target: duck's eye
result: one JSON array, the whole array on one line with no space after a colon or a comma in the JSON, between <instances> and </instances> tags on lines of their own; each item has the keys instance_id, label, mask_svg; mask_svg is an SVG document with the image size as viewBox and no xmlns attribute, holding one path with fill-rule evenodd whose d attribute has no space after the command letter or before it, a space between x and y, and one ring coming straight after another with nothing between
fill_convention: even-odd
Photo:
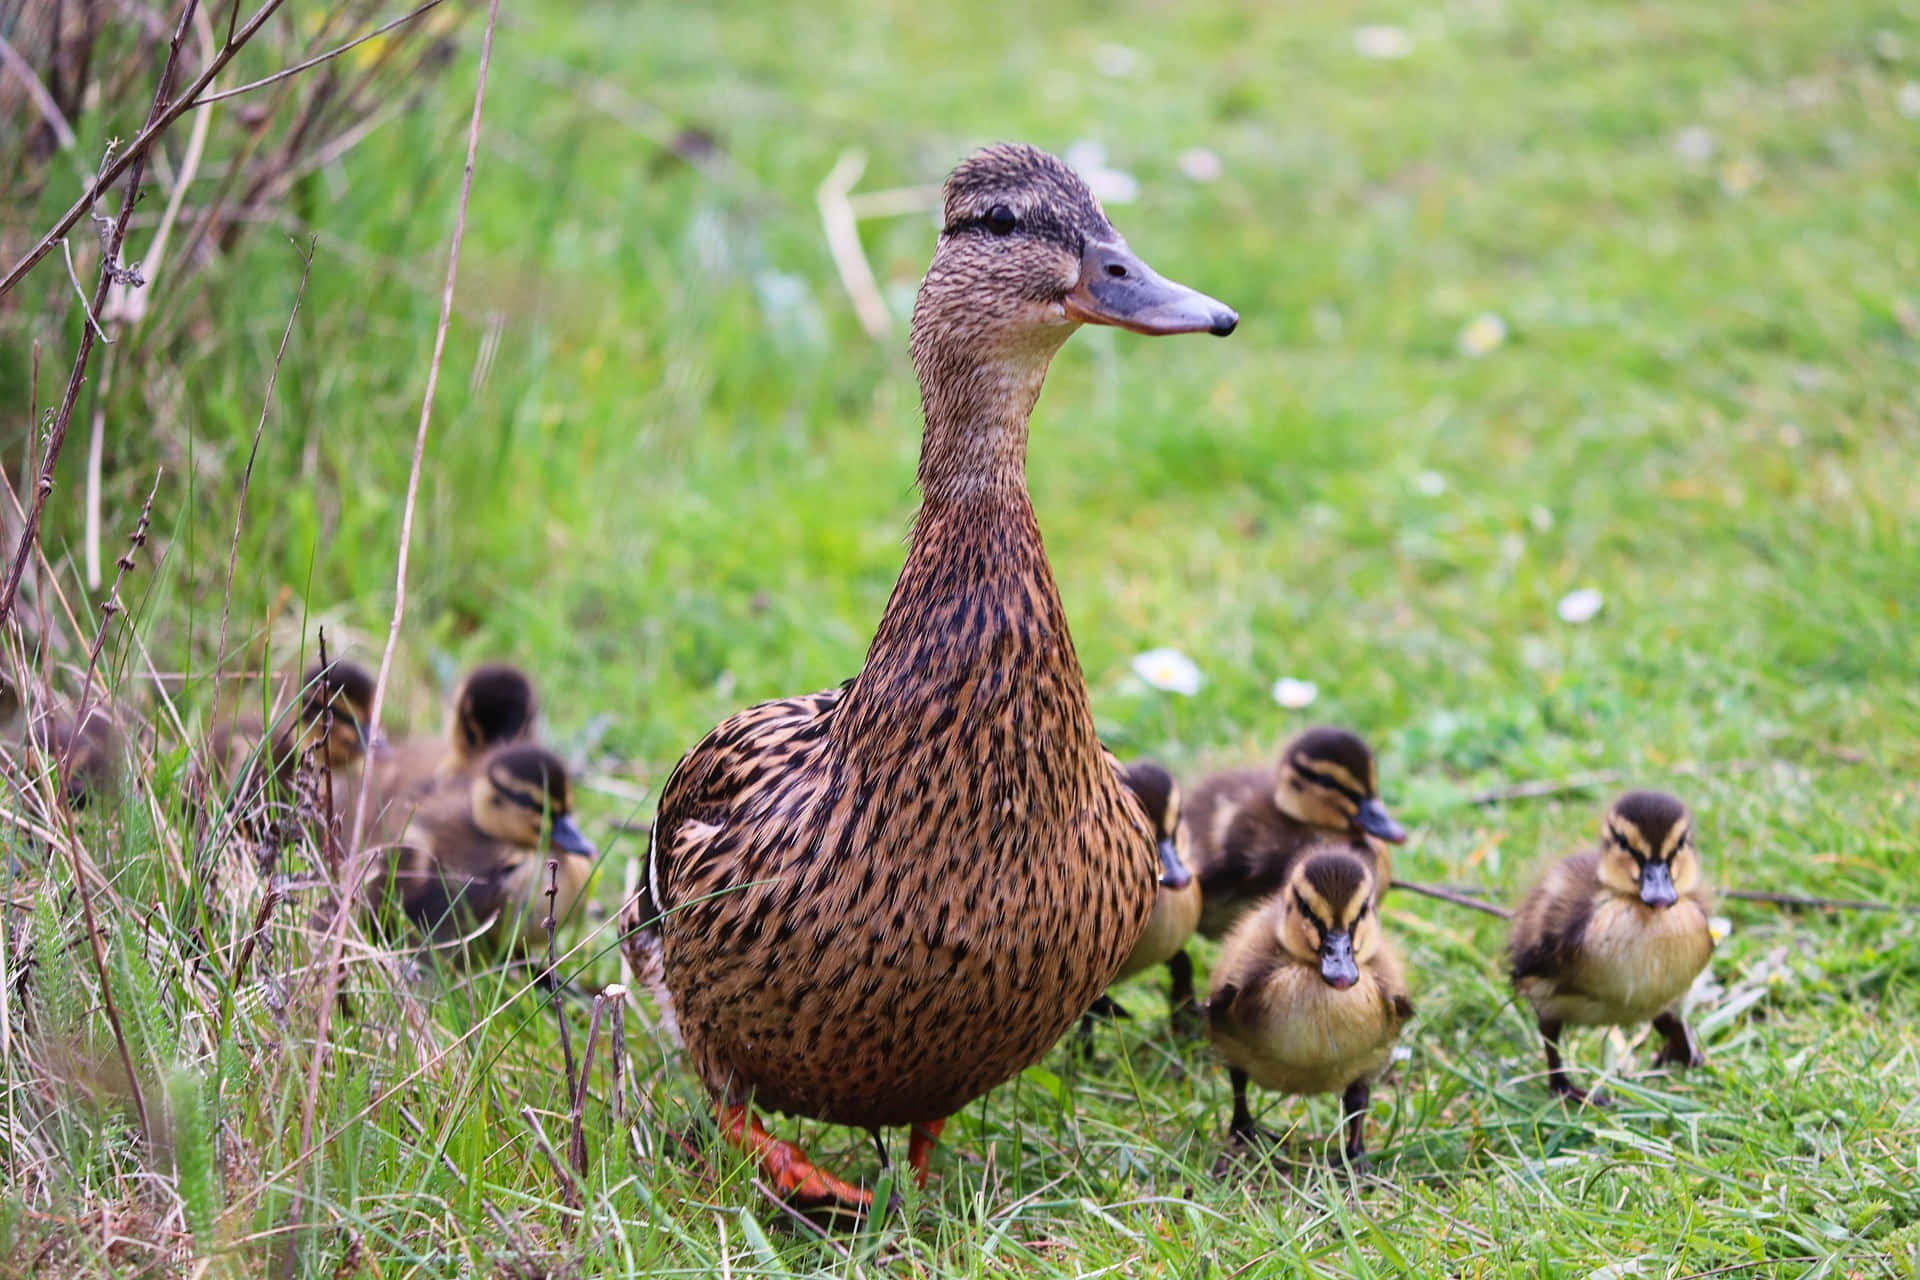
<instances>
[{"instance_id":1,"label":"duck's eye","mask_svg":"<svg viewBox=\"0 0 1920 1280\"><path fill-rule=\"evenodd\" d=\"M1009 207L1004 205L995 205L988 213L985 220L985 225L995 236L1007 236L1017 227L1017 217Z\"/></svg>"}]
</instances>

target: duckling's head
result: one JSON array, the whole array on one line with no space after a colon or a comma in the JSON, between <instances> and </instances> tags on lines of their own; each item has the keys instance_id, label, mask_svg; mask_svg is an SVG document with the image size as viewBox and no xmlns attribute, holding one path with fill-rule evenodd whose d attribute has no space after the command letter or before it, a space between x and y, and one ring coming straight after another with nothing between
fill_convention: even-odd
<instances>
[{"instance_id":1,"label":"duckling's head","mask_svg":"<svg viewBox=\"0 0 1920 1280\"><path fill-rule=\"evenodd\" d=\"M342 768L358 760L366 751L365 728L370 719L375 680L365 668L342 658L324 664L315 662L303 676L300 717L308 744L324 742L324 759L329 768Z\"/></svg>"},{"instance_id":2,"label":"duckling's head","mask_svg":"<svg viewBox=\"0 0 1920 1280\"><path fill-rule=\"evenodd\" d=\"M1321 726L1302 732L1284 747L1278 764L1274 804L1285 814L1308 825L1345 832L1361 832L1393 844L1406 842L1408 832L1388 814L1378 795L1375 761L1370 750L1358 736L1341 728Z\"/></svg>"},{"instance_id":3,"label":"duckling's head","mask_svg":"<svg viewBox=\"0 0 1920 1280\"><path fill-rule=\"evenodd\" d=\"M1669 794L1636 790L1617 799L1603 819L1599 879L1607 889L1659 911L1672 906L1700 884L1700 864L1692 839L1691 816L1682 802Z\"/></svg>"},{"instance_id":4,"label":"duckling's head","mask_svg":"<svg viewBox=\"0 0 1920 1280\"><path fill-rule=\"evenodd\" d=\"M924 376L930 360L964 350L991 361L1034 352L1044 361L1080 323L1109 324L1152 335L1208 332L1225 336L1237 326L1237 313L1215 300L1157 275L1128 248L1083 180L1060 159L1025 144L997 144L973 153L951 174L944 188L944 221L935 255L918 294L913 321L913 351Z\"/></svg>"},{"instance_id":5,"label":"duckling's head","mask_svg":"<svg viewBox=\"0 0 1920 1280\"><path fill-rule=\"evenodd\" d=\"M450 735L455 753L463 759L476 758L493 746L532 737L538 710L537 699L531 678L510 664L490 663L476 666L465 677L456 691Z\"/></svg>"},{"instance_id":6,"label":"duckling's head","mask_svg":"<svg viewBox=\"0 0 1920 1280\"><path fill-rule=\"evenodd\" d=\"M1309 850L1297 860L1284 890L1281 915L1277 930L1279 944L1296 962L1317 967L1324 981L1337 989L1349 988L1359 979L1359 968L1375 955L1380 944L1372 871L1360 857L1345 849L1331 845Z\"/></svg>"},{"instance_id":7,"label":"duckling's head","mask_svg":"<svg viewBox=\"0 0 1920 1280\"><path fill-rule=\"evenodd\" d=\"M1154 762L1142 760L1128 765L1121 772L1121 779L1139 801L1156 834L1162 866L1160 885L1172 890L1184 890L1191 882L1191 873L1178 849L1177 840L1181 805L1178 784L1168 770Z\"/></svg>"},{"instance_id":8,"label":"duckling's head","mask_svg":"<svg viewBox=\"0 0 1920 1280\"><path fill-rule=\"evenodd\" d=\"M486 756L471 785L470 794L473 823L489 838L527 850L538 851L548 847L561 852L593 858L597 851L572 821L570 787L565 767L553 753L536 745L520 743L499 747Z\"/></svg>"}]
</instances>

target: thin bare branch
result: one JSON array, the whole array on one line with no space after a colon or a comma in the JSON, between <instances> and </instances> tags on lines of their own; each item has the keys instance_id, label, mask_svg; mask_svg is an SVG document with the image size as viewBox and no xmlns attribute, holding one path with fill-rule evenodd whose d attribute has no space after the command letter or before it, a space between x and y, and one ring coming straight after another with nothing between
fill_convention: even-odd
<instances>
[{"instance_id":1,"label":"thin bare branch","mask_svg":"<svg viewBox=\"0 0 1920 1280\"><path fill-rule=\"evenodd\" d=\"M1734 889L1719 891L1718 896L1730 899L1755 902L1797 909L1832 910L1850 910L1912 914L1920 914L1920 905L1886 903L1867 900L1826 898L1779 892Z\"/></svg>"},{"instance_id":2,"label":"thin bare branch","mask_svg":"<svg viewBox=\"0 0 1920 1280\"><path fill-rule=\"evenodd\" d=\"M133 141L105 166L83 194L0 281L0 297L10 291L94 205L102 194L130 168L142 170L151 145L178 117L193 106L196 98L266 23L285 0L263 0L261 7L226 42L186 91L170 100L166 94L187 20L198 4L190 0L176 33L148 121ZM128 192L137 191L139 171Z\"/></svg>"},{"instance_id":3,"label":"thin bare branch","mask_svg":"<svg viewBox=\"0 0 1920 1280\"><path fill-rule=\"evenodd\" d=\"M1388 887L1393 890L1401 890L1482 912L1503 919L1511 919L1512 912L1465 892L1439 886L1401 880L1395 878Z\"/></svg>"},{"instance_id":4,"label":"thin bare branch","mask_svg":"<svg viewBox=\"0 0 1920 1280\"><path fill-rule=\"evenodd\" d=\"M329 61L414 19L439 6L445 0L427 0L410 11L380 26L314 57L265 77L227 90L202 95L191 105L201 107L243 95L286 79Z\"/></svg>"},{"instance_id":5,"label":"thin bare branch","mask_svg":"<svg viewBox=\"0 0 1920 1280\"><path fill-rule=\"evenodd\" d=\"M86 320L102 344L110 344L112 340L107 337L95 316L85 291L79 280L74 267L69 243L66 237L62 237L60 242L67 271L70 281L83 309Z\"/></svg>"}]
</instances>

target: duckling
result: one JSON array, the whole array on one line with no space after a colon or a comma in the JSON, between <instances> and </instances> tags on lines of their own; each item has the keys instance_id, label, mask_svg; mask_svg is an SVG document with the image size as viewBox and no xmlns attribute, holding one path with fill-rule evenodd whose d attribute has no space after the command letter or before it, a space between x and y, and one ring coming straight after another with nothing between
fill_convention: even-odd
<instances>
[{"instance_id":1,"label":"duckling","mask_svg":"<svg viewBox=\"0 0 1920 1280\"><path fill-rule=\"evenodd\" d=\"M1590 1100L1566 1074L1558 1050L1563 1026L1627 1025L1649 1020L1665 1040L1655 1065L1700 1066L1706 1058L1681 1014L1679 1004L1709 960L1714 945L1709 926L1711 896L1703 882L1689 811L1675 796L1636 790L1617 799L1603 820L1599 847L1555 862L1514 915L1508 950L1512 982L1535 1011L1544 1043L1551 1092L1576 1103Z\"/></svg>"},{"instance_id":2,"label":"duckling","mask_svg":"<svg viewBox=\"0 0 1920 1280\"><path fill-rule=\"evenodd\" d=\"M490 953L526 956L546 944L548 859L557 860L557 892L551 906L555 922L565 922L580 905L597 851L574 824L568 774L562 762L548 750L530 743L508 743L482 756L468 776L443 779L415 805L395 851L370 873L362 897L376 916L391 916L395 907L427 937L445 941L485 923L480 941Z\"/></svg>"},{"instance_id":3,"label":"duckling","mask_svg":"<svg viewBox=\"0 0 1920 1280\"><path fill-rule=\"evenodd\" d=\"M531 740L537 727L538 701L533 682L523 671L507 663L486 663L469 670L456 688L443 736L383 744L371 758L377 793L392 802L416 799L440 781L464 777L490 749L507 743Z\"/></svg>"},{"instance_id":4,"label":"duckling","mask_svg":"<svg viewBox=\"0 0 1920 1280\"><path fill-rule=\"evenodd\" d=\"M126 739L119 722L106 707L97 704L86 706L83 719L77 718L74 711L63 707L29 715L25 742L46 766L58 770L60 798L70 812L78 813L117 794L126 766Z\"/></svg>"},{"instance_id":5,"label":"duckling","mask_svg":"<svg viewBox=\"0 0 1920 1280\"><path fill-rule=\"evenodd\" d=\"M294 776L307 752L315 752L315 763L327 770L347 770L367 754L367 721L372 713L372 674L355 662L336 657L332 662L313 662L301 678L298 705L292 716L276 716L271 729L256 716L241 716L215 723L196 766L202 791L210 797L214 787L250 797L271 788L283 802L294 794Z\"/></svg>"},{"instance_id":6,"label":"duckling","mask_svg":"<svg viewBox=\"0 0 1920 1280\"><path fill-rule=\"evenodd\" d=\"M1379 927L1375 873L1365 858L1346 845L1318 845L1296 857L1283 889L1242 919L1226 940L1207 1007L1210 1038L1229 1065L1235 1105L1229 1133L1239 1146L1270 1136L1256 1126L1245 1097L1248 1080L1291 1095L1340 1091L1347 1127L1343 1158L1356 1168L1365 1168L1365 1119L1373 1079L1387 1064L1404 1022L1414 1013L1397 956Z\"/></svg>"},{"instance_id":7,"label":"duckling","mask_svg":"<svg viewBox=\"0 0 1920 1280\"><path fill-rule=\"evenodd\" d=\"M1374 866L1378 889L1391 884L1391 845L1405 842L1408 832L1390 816L1379 798L1374 757L1365 742L1348 730L1323 726L1304 731L1284 745L1275 770L1239 769L1211 775L1197 786L1181 820L1187 857L1200 887L1202 913L1197 931L1208 938L1222 938L1249 909L1285 885L1293 859L1306 847L1331 840L1346 843ZM1192 1003L1194 996L1191 960L1182 950L1169 959L1176 1007Z\"/></svg>"},{"instance_id":8,"label":"duckling","mask_svg":"<svg viewBox=\"0 0 1920 1280\"><path fill-rule=\"evenodd\" d=\"M1165 768L1151 761L1137 761L1120 770L1121 779L1139 802L1156 834L1161 865L1158 895L1144 931L1114 977L1115 983L1168 961L1180 951L1195 929L1201 910L1200 892L1179 851L1180 795L1177 782ZM1082 1020L1082 1036L1090 1032L1093 1019L1102 1016L1131 1017L1109 994L1102 994Z\"/></svg>"},{"instance_id":9,"label":"duckling","mask_svg":"<svg viewBox=\"0 0 1920 1280\"><path fill-rule=\"evenodd\" d=\"M1052 356L1081 323L1112 324L1145 334L1230 333L1238 316L1215 300L1159 277L1128 249L1082 180L1060 160L1028 146L998 145L973 154L945 184L943 228L914 309L911 344L926 419L918 477L923 497L901 573L859 675L837 689L757 705L725 721L681 760L663 789L641 889L621 913L635 972L657 964L692 1062L714 1098L722 1137L751 1155L788 1202L829 1212L866 1213L871 1193L823 1171L759 1124L751 1105L870 1130L910 1125L909 1165L919 1178L946 1117L1043 1056L1112 980L1143 930L1157 894L1160 864L1153 832L1102 748L1024 480L1028 422Z\"/></svg>"}]
</instances>

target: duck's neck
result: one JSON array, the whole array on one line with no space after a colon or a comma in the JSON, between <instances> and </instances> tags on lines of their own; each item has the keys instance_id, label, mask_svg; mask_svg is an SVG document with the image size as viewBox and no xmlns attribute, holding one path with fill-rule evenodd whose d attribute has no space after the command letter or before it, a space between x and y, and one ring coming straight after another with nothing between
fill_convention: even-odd
<instances>
[{"instance_id":1,"label":"duck's neck","mask_svg":"<svg viewBox=\"0 0 1920 1280\"><path fill-rule=\"evenodd\" d=\"M924 496L906 560L853 693L854 705L897 724L937 711L925 724L955 737L1013 722L1034 726L1033 747L1051 754L1099 758L1085 686L1027 493L1024 472L1027 423L1053 350L1052 346L1025 359L973 360L915 352L927 418L919 474Z\"/></svg>"}]
</instances>

